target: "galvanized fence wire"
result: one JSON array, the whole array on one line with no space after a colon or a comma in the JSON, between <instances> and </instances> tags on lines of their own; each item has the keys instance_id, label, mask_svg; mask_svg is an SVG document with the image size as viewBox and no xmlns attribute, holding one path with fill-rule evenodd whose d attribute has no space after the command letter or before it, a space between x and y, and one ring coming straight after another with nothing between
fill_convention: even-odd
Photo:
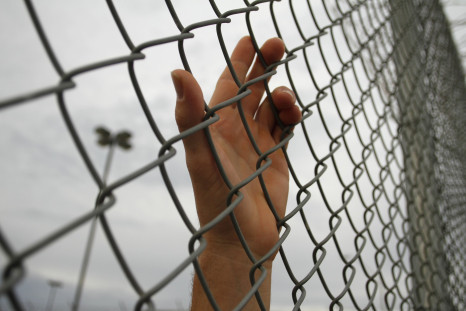
<instances>
[{"instance_id":1,"label":"galvanized fence wire","mask_svg":"<svg viewBox=\"0 0 466 311\"><path fill-rule=\"evenodd\" d=\"M138 297L133 309L156 309L157 295L185 270L193 266L214 308L219 309L197 260L207 244L202 236L224 218L231 218L251 262L251 272L260 271L258 279L251 279L251 290L237 306L238 311L251 299L256 299L263 306L257 289L268 272L262 263L278 249L281 261L291 283L289 309L298 310L317 297L311 285L316 283L329 309L460 310L466 309L465 298L466 168L465 153L466 87L460 60L439 1L392 0L284 1L264 0L240 3L235 10L222 11L219 4L212 0L209 4L216 17L187 25L181 17L177 3L165 0L166 7L179 32L169 36L136 44L127 30L117 3L107 0L108 9L128 49L128 54L68 70L63 67L42 25L32 0L24 0L25 5L45 51L59 79L57 84L0 100L0 109L4 111L33 104L40 98L55 95L59 110L78 152L99 190L93 209L25 248L16 249L8 232L0 231L0 247L7 261L2 267L3 273L0 295L12 310L25 310L18 287L25 277L29 259L81 227L99 222L126 279ZM225 210L207 226L199 228L189 218L166 167L183 138L198 131L209 133L209 126L218 121L217 111L236 103L249 94L248 87L253 83L264 83L267 95L271 97L268 78L284 71L301 109L303 120L292 132L285 128L282 141L270 150L260 150L249 129L245 128L258 154L257 171L238 184L231 183L216 155L217 165L231 191ZM266 73L251 82L242 84L238 81L239 93L212 109L207 107L205 120L197 126L172 137L165 137L139 83L134 64L144 61L146 50L170 43L178 45L179 57L185 69L190 71L195 59L186 54L185 43L196 39L195 30L214 27L228 67L232 68L222 29L234 17L242 16ZM118 64L126 64L136 97L155 138L161 145L157 157L150 163L113 182L99 173L75 125L65 97L68 91L80 87L75 80L80 75ZM150 287L141 285L118 242L106 214L115 204L119 189L157 169L160 173L174 205L191 236L188 244L189 252L164 278L155 280ZM279 243L263 258L255 258L249 249L233 213L242 198L241 189L253 179L262 180L262 174L270 164L269 155L279 149L285 152L296 196L294 205L288 207L286 217L276 220L281 232ZM285 57L279 63L267 64L259 51L258 32L252 21L257 11L268 13L276 35L284 40L286 47ZM313 254L307 261L304 274L296 272L291 245L286 244L288 237L297 226L305 229L300 246ZM338 260L339 277L342 282L337 286L325 266L333 260ZM329 224L324 235L315 228L316 221ZM307 154L307 162L297 162L294 152ZM291 16L294 24L282 25L283 14ZM315 209L325 210L326 219L316 219ZM81 293L78 289L72 309L78 310ZM299 136L303 145L285 150ZM297 37L289 39L285 27L295 29ZM266 185L261 182L266 198L270 201ZM316 133L316 124L320 126L319 138Z\"/></svg>"}]
</instances>

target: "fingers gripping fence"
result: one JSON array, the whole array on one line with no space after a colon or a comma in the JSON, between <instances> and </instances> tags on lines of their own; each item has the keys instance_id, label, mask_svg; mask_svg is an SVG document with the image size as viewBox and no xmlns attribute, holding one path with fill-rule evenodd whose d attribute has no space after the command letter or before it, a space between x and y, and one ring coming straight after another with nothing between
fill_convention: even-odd
<instances>
[{"instance_id":1,"label":"fingers gripping fence","mask_svg":"<svg viewBox=\"0 0 466 311\"><path fill-rule=\"evenodd\" d=\"M50 15L39 1L25 0L22 10L27 13L48 61L59 81L44 85L21 82L19 92L3 86L0 101L2 124L2 158L14 160L2 164L2 202L0 224L1 269L0 310L35 310L44 306L88 310L102 306L124 309L127 302L136 310L161 310L178 299L187 307L192 268L197 273L214 308L218 308L197 260L207 245L203 235L222 220L230 217L251 260L251 274L259 270L259 277L251 279L251 290L237 306L238 310L251 299L263 300L256 291L268 272L262 263L279 249L274 265L271 308L293 310L331 309L465 310L465 239L466 175L465 146L466 94L463 72L444 14L438 1L391 0L357 1L232 1L228 4L212 1L159 1L152 31L144 37L129 26L127 10L133 10L141 19L149 2L137 2L132 9L123 3L107 0L107 7L79 7L87 15L101 9L125 47L122 53L68 67L54 44L64 48L53 36L58 29L44 27ZM188 178L175 163L183 154L180 141L219 122L217 111L241 102L253 83L263 83L269 100L275 83L287 85L294 90L303 117L292 133L285 127L281 143L269 150L260 150L248 128L244 127L258 153L257 170L240 183L232 184L227 174L222 175L231 192L223 213L206 226L198 228L192 200L180 181ZM237 95L206 111L205 121L179 134L173 131L174 90L164 88L169 71L182 66L198 78L208 99L211 75L217 68L212 58L219 56L220 67L234 68L229 55L234 44L242 35L249 35L266 72L253 81L238 84ZM291 178L287 215L276 222L281 231L278 244L263 258L253 257L232 212L243 197L242 188L255 179L261 180L271 161L269 156L281 148L285 152ZM105 161L93 144L95 138L83 131L87 122L94 126L120 118L124 127L135 132L149 124L150 139L139 141L134 134L134 151L116 154L118 147L129 148L129 134L114 135L101 127L100 143L110 148ZM109 85L100 77L87 82L91 75L121 67L120 76L129 77L131 93L127 97L118 84L108 91L123 96L110 104L97 100L98 93ZM265 38L279 36L287 46L284 59L268 65L259 49ZM57 176L36 176L28 171L25 155L17 152L25 132L31 137L24 152L33 154L35 171L46 165L58 168ZM77 163L83 163L95 185L82 186L87 177L72 178L57 185L46 181L68 174ZM40 136L61 131L51 123L63 119L68 135L58 136L61 141L41 141ZM110 162L119 157L126 160L118 164L120 177L110 178ZM72 42L84 42L99 34L99 27L91 27L84 38L74 37ZM1 74L12 81L26 59ZM118 109L126 99L139 109L134 115ZM128 157L139 150L148 151L147 161ZM164 239L183 244L181 252L172 251ZM144 67L159 75L145 84ZM71 137L81 160L74 161L75 150L65 146ZM95 205L73 193L91 197L97 186ZM42 111L55 108L54 100L61 115L47 115ZM36 133L32 124L42 117L45 121ZM101 272L114 263L119 268L108 274ZM36 144L48 144L64 148L40 149ZM1 5L4 16L14 4ZM73 94L82 90L81 101L73 100ZM261 183L267 200L271 201L266 185ZM8 51L9 41L2 40L2 50ZM92 243L97 231L105 238ZM49 282L50 292L44 289L47 279L62 279ZM3 54L3 63L16 56ZM217 157L218 169L223 172L221 160ZM171 54L159 52L172 46ZM106 162L103 174L97 167ZM75 59L86 59L75 51ZM105 297L105 292L122 293ZM175 237L184 234L183 243ZM93 117L103 111L103 118Z\"/></svg>"}]
</instances>

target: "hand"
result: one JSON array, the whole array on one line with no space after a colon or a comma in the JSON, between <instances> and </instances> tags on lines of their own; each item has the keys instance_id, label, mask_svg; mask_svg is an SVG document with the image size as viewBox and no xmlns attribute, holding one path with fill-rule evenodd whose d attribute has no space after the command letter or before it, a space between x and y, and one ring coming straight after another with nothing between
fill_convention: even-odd
<instances>
[{"instance_id":1,"label":"hand","mask_svg":"<svg viewBox=\"0 0 466 311\"><path fill-rule=\"evenodd\" d=\"M199 131L183 140L185 148L187 165L192 183L200 225L204 226L227 207L227 198L230 191L221 176L213 156L204 131ZM231 183L236 185L256 171L256 164L259 158L250 141L240 118L237 103L216 111L221 119L209 127L210 133L222 165ZM276 220L266 200L258 178L239 190L244 196L240 203L234 210L234 214L250 249L257 260L262 257L278 242L279 236ZM241 100L247 123L257 144L263 153L280 143L282 130L278 125L273 114L270 101L266 99L260 104L261 99L265 91L264 82L260 81L250 86L251 94ZM194 77L188 71L176 70L171 74L178 95L175 114L179 130L184 131L202 122L205 116L203 94ZM287 202L289 177L287 164L282 150L277 150L268 157L273 161L262 175L273 205L279 217L284 217ZM210 253L225 254L250 265L229 217L227 217L204 235L208 246L201 257ZM255 53L250 37L244 37L238 43L231 56L231 61L238 78L242 84L263 74L266 70L257 59L253 65ZM301 120L300 110L295 104L295 97L292 91L285 87L279 87L272 92L272 99L281 121L286 125L293 125ZM239 89L227 67L219 79L210 104L211 108L237 95ZM260 50L267 64L272 64L280 60L284 53L284 44L279 38L273 38L266 42ZM247 73L252 64L251 71Z\"/></svg>"}]
</instances>

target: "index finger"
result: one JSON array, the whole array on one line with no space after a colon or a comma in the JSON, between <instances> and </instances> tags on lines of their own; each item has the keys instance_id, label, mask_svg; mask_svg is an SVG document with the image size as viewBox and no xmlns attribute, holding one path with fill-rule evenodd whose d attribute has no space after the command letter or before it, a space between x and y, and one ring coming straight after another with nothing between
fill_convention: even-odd
<instances>
[{"instance_id":1,"label":"index finger","mask_svg":"<svg viewBox=\"0 0 466 311\"><path fill-rule=\"evenodd\" d=\"M210 103L211 108L212 107L236 95L239 89L237 82L241 84L245 81L247 73L255 57L255 50L253 45L249 36L245 36L239 41L231 55L230 60L231 66L233 70L233 75L228 65L221 75L218 81ZM235 81L234 74L239 81Z\"/></svg>"}]
</instances>

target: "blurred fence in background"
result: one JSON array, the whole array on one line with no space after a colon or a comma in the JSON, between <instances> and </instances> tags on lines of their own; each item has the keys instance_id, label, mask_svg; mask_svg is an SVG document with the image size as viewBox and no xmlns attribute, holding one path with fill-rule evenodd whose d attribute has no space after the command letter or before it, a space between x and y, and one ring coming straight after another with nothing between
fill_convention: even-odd
<instances>
[{"instance_id":1,"label":"blurred fence in background","mask_svg":"<svg viewBox=\"0 0 466 311\"><path fill-rule=\"evenodd\" d=\"M138 42L126 27L125 4L108 0L107 17L114 20L114 31L126 45L126 53L99 61L84 63L70 69L64 66L53 45L58 42L43 25L46 21L35 6L48 6L40 1L24 0L24 7L59 82L37 88L22 84L24 91L6 96L0 93L0 115L13 117L20 128L33 105L45 105L43 98L53 99L75 147L96 187L95 206L90 205L68 220L39 235L16 219L5 217L14 209L19 214L24 205L5 200L0 208L0 240L2 279L0 287L0 309L32 310L35 303L31 292L21 287L22 282L27 282L33 259L83 228L88 232L73 248L81 255L72 276L77 282L68 282L74 295L68 299L70 309L92 310L85 303L86 282L95 232L101 228L112 254L134 295L133 309L161 310L158 296L181 274L191 269L199 250L187 253L188 238L195 236L198 229L188 210L192 209L192 201L180 195L170 161L183 152L179 135L163 129L166 123L174 124L174 118L160 121L160 106L173 107L173 96L155 104L149 89L141 85L137 69L145 66L146 56L163 46L172 45L179 53L157 57L160 64L169 58L176 59L196 76L203 76L198 55L190 56L190 43L201 53L212 47L204 42L205 30L212 31L216 46L235 44L225 30L230 22L241 23L257 48L265 37L278 36L285 41L286 55L272 74L295 91L304 119L296 128L287 153L291 175L291 196L285 218L281 222L282 232L300 232L293 243L283 240L275 265L283 267L276 278L287 277L287 289L275 285L271 296L288 296L288 310L312 308L314 300L329 309L426 310L465 310L466 198L466 88L461 62L440 3L434 0L358 0L309 1L291 0L232 1L228 4L206 1L208 19L185 17L198 3L167 0L160 4L171 19L172 34ZM124 65L134 91L132 100L140 107L139 120L150 127L152 133L151 160L112 180L109 176L115 148L131 149L129 132L114 134L104 128L99 129L99 144L110 147L106 160L96 160L91 153L91 144L76 124L73 109L79 109L80 102L69 103L67 95L75 90L86 90L85 75ZM170 196L150 201L154 218L164 221L166 209L177 211L189 236L185 242L185 256L167 259L176 263L175 267L142 283L137 260L127 260L131 255L157 263L142 250L136 255L125 250L118 235L118 223L108 217L115 209L135 208L139 193L130 193L126 205L116 204L120 193L148 174L156 174ZM68 208L54 199L66 188L72 191L79 186L69 183L52 190L36 177L34 187L47 194L43 202L33 202L44 211ZM51 282L46 308L51 309L61 282ZM158 239L168 239L169 234L160 233L146 238L156 245ZM66 257L57 249L52 257L60 264ZM218 53L224 60L223 67L230 61L226 48ZM14 155L18 160L3 165L19 169L21 156ZM163 93L174 93L152 81L153 88ZM133 212L133 221L144 221L147 216ZM14 177L3 171L0 178L6 183ZM154 20L155 27L164 28L166 20ZM18 185L25 198L32 189ZM119 104L110 102L109 116ZM8 128L1 124L3 136L9 134ZM267 24L254 23L259 15ZM169 256L159 248L157 257ZM162 70L160 76L166 80L169 73ZM282 301L272 299L272 309ZM34 217L25 209L22 217ZM93 107L108 104L95 101ZM105 167L103 174L98 171L103 162ZM58 143L38 140L38 144ZM5 153L11 146L2 144ZM208 129L210 119L202 124ZM22 113L9 115L15 109ZM0 56L8 63L8 55ZM25 182L30 178L23 172Z\"/></svg>"}]
</instances>

